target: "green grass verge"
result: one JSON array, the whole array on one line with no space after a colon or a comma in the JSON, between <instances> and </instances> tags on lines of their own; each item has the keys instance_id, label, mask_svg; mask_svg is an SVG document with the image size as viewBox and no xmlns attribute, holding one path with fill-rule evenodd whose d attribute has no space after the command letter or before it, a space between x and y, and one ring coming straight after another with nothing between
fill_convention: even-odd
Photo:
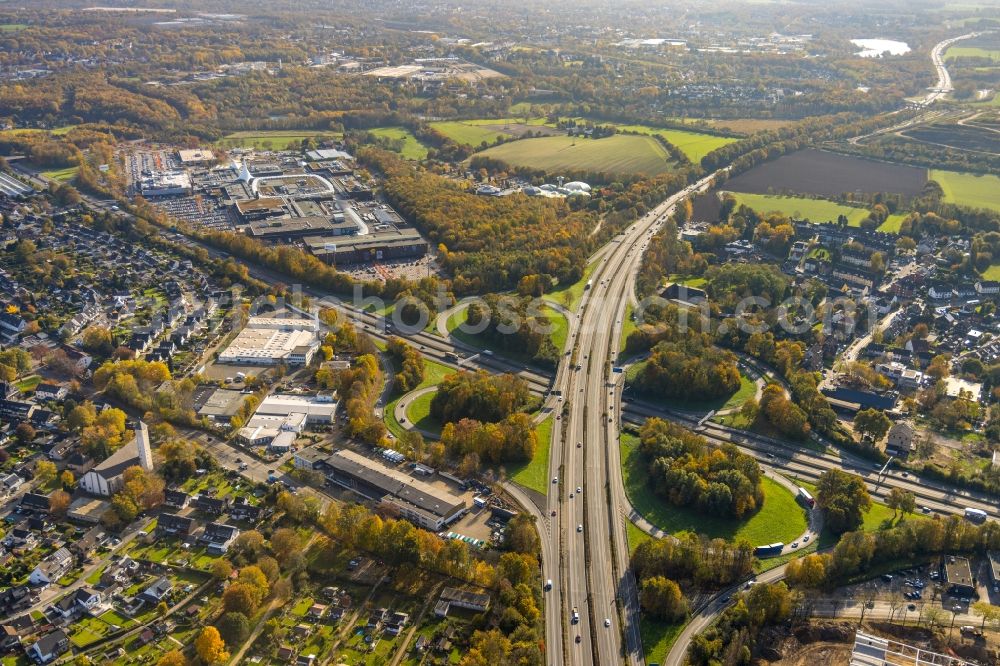
<instances>
[{"instance_id":1,"label":"green grass verge","mask_svg":"<svg viewBox=\"0 0 1000 666\"><path fill-rule=\"evenodd\" d=\"M622 324L622 332L619 347L619 354L625 351L627 340L630 334L636 330L637 330L638 326L635 320L634 306L630 302L626 306L624 317Z\"/></svg>"},{"instance_id":2,"label":"green grass verge","mask_svg":"<svg viewBox=\"0 0 1000 666\"><path fill-rule=\"evenodd\" d=\"M406 417L416 428L436 435L440 435L443 424L437 419L430 415L430 406L436 392L429 392L419 396L410 402L406 407Z\"/></svg>"},{"instance_id":3,"label":"green grass verge","mask_svg":"<svg viewBox=\"0 0 1000 666\"><path fill-rule=\"evenodd\" d=\"M305 138L338 138L342 136L341 132L305 130L277 130L271 131L261 130L259 131L243 131L231 133L218 141L217 145L224 148L250 148L258 150L285 150L297 147Z\"/></svg>"},{"instance_id":4,"label":"green grass verge","mask_svg":"<svg viewBox=\"0 0 1000 666\"><path fill-rule=\"evenodd\" d=\"M534 456L530 462L507 465L508 478L525 487L545 495L548 493L549 485L548 471L553 424L555 420L550 416L536 426L537 446Z\"/></svg>"},{"instance_id":5,"label":"green grass verge","mask_svg":"<svg viewBox=\"0 0 1000 666\"><path fill-rule=\"evenodd\" d=\"M974 208L982 208L1000 212L1000 177L993 175L985 175L939 170L931 170L929 178L939 183L944 193L944 200L951 203Z\"/></svg>"},{"instance_id":6,"label":"green grass verge","mask_svg":"<svg viewBox=\"0 0 1000 666\"><path fill-rule=\"evenodd\" d=\"M0 32L14 32L22 30L27 28L29 26L26 24L12 23L6 23L4 24L0 24Z\"/></svg>"},{"instance_id":7,"label":"green grass verge","mask_svg":"<svg viewBox=\"0 0 1000 666\"><path fill-rule=\"evenodd\" d=\"M562 305L571 311L575 312L578 308L582 300L586 285L590 279L597 266L597 262L593 262L586 267L582 278L575 283L563 286L558 286L554 290L543 295L542 299Z\"/></svg>"},{"instance_id":8,"label":"green grass verge","mask_svg":"<svg viewBox=\"0 0 1000 666\"><path fill-rule=\"evenodd\" d=\"M599 139L584 139L567 136L557 136L525 139L511 142L490 148L476 154L500 160L510 165L536 168L555 174L567 171L590 171L610 173L656 175L672 171L674 166L666 149L650 136L615 135Z\"/></svg>"},{"instance_id":9,"label":"green grass verge","mask_svg":"<svg viewBox=\"0 0 1000 666\"><path fill-rule=\"evenodd\" d=\"M745 539L754 545L792 541L806 531L807 523L805 512L790 491L766 476L763 480L765 502L759 510L747 519L738 520L706 515L687 508L673 506L654 494L646 480L645 462L638 450L638 436L623 432L620 447L625 490L634 508L650 522L669 533L692 531L714 538L724 538L728 540Z\"/></svg>"},{"instance_id":10,"label":"green grass verge","mask_svg":"<svg viewBox=\"0 0 1000 666\"><path fill-rule=\"evenodd\" d=\"M716 149L740 140L736 138L726 137L684 130L657 128L645 125L618 125L619 130L630 131L659 136L663 138L682 152L693 164L699 164L703 157Z\"/></svg>"},{"instance_id":11,"label":"green grass verge","mask_svg":"<svg viewBox=\"0 0 1000 666\"><path fill-rule=\"evenodd\" d=\"M671 648L687 622L669 623L642 616L639 627L641 640L646 664L664 664Z\"/></svg>"},{"instance_id":12,"label":"green grass verge","mask_svg":"<svg viewBox=\"0 0 1000 666\"><path fill-rule=\"evenodd\" d=\"M368 131L373 135L390 139L403 141L402 149L399 151L400 155L406 159L413 160L422 160L426 158L428 153L427 147L423 144L407 129L400 127L388 127L384 128L376 128Z\"/></svg>"},{"instance_id":13,"label":"green grass verge","mask_svg":"<svg viewBox=\"0 0 1000 666\"><path fill-rule=\"evenodd\" d=\"M75 166L57 170L45 171L41 172L42 176L62 182L67 182L73 180L76 176L79 170L79 166Z\"/></svg>"},{"instance_id":14,"label":"green grass verge","mask_svg":"<svg viewBox=\"0 0 1000 666\"><path fill-rule=\"evenodd\" d=\"M424 380L419 384L416 390L439 384L446 375L456 372L453 368L432 360L425 358ZM406 430L397 420L394 413L396 406L403 394L397 394L385 406L383 412L386 425L390 432L397 438L402 436Z\"/></svg>"},{"instance_id":15,"label":"green grass verge","mask_svg":"<svg viewBox=\"0 0 1000 666\"><path fill-rule=\"evenodd\" d=\"M849 226L860 226L861 222L868 217L869 213L867 209L848 206L821 199L811 199L802 197L730 192L736 199L739 204L745 205L762 214L777 212L797 220L808 220L815 223L835 222L842 213L847 217Z\"/></svg>"}]
</instances>

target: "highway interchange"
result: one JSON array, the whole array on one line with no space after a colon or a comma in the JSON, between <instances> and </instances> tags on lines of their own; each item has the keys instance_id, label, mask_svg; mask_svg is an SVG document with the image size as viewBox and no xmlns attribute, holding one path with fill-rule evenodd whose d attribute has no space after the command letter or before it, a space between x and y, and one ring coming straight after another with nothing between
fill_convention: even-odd
<instances>
[{"instance_id":1,"label":"highway interchange","mask_svg":"<svg viewBox=\"0 0 1000 666\"><path fill-rule=\"evenodd\" d=\"M712 441L732 442L759 460L766 470L813 482L826 470L839 468L862 475L871 493L882 497L894 486L915 493L918 505L938 513L962 513L965 507L983 508L994 520L1000 518L997 500L980 493L956 490L943 483L908 477L892 470L880 475L871 462L847 453L819 452L825 447L799 447L712 423L702 425L694 418L639 401L623 401L621 374L613 372L627 304L634 299L634 280L647 242L677 202L696 191L708 189L716 174L712 174L667 199L594 254L595 267L578 314L571 316L566 348L554 378L518 363L483 353L456 340L397 325L391 334L385 317L364 311L320 290L302 287L303 293L337 309L375 338L384 340L394 333L408 340L425 356L450 367L515 373L526 381L533 393L545 396L544 411L564 411L564 418L554 430L548 470L555 482L540 508L523 491L511 486L512 494L537 520L542 541L542 577L554 583L546 593L546 664L644 664L639 631L638 591L628 565L629 553L625 525L631 508L623 486L618 449L621 423L638 424L652 415L670 419L693 428ZM716 600L730 597L737 585L698 609L675 643L666 663L681 663L690 638L711 624L725 605ZM951 88L942 56L947 46L972 34L946 40L935 46L931 56L940 81L921 105L932 103ZM252 276L272 284L286 281L287 277L244 261ZM757 576L759 582L778 581L785 575L783 566ZM85 202L95 209L109 211L113 203L85 197ZM226 253L204 245L212 257L228 257ZM189 245L197 241L167 233ZM455 354L472 355L455 361ZM44 184L35 174L24 174Z\"/></svg>"}]
</instances>

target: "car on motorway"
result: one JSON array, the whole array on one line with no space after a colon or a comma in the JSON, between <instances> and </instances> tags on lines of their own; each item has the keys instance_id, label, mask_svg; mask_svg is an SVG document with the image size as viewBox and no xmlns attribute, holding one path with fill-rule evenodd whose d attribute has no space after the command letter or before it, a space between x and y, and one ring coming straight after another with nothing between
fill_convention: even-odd
<instances>
[{"instance_id":1,"label":"car on motorway","mask_svg":"<svg viewBox=\"0 0 1000 666\"><path fill-rule=\"evenodd\" d=\"M575 624L579 623L579 615L577 607L573 607L571 611L571 624Z\"/></svg>"},{"instance_id":2,"label":"car on motorway","mask_svg":"<svg viewBox=\"0 0 1000 666\"><path fill-rule=\"evenodd\" d=\"M604 621L604 626L606 627L610 627L611 625L611 623L610 618L605 618Z\"/></svg>"},{"instance_id":3,"label":"car on motorway","mask_svg":"<svg viewBox=\"0 0 1000 666\"><path fill-rule=\"evenodd\" d=\"M926 506L922 506L920 510L921 510L922 513L927 514L931 513L932 510L928 507Z\"/></svg>"},{"instance_id":4,"label":"car on motorway","mask_svg":"<svg viewBox=\"0 0 1000 666\"><path fill-rule=\"evenodd\" d=\"M555 484L559 483L558 482L558 477L553 477L552 483Z\"/></svg>"},{"instance_id":5,"label":"car on motorway","mask_svg":"<svg viewBox=\"0 0 1000 666\"><path fill-rule=\"evenodd\" d=\"M580 642L581 644L582 639L581 635L577 635L575 638L575 642L579 644Z\"/></svg>"},{"instance_id":6,"label":"car on motorway","mask_svg":"<svg viewBox=\"0 0 1000 666\"><path fill-rule=\"evenodd\" d=\"M582 492L582 487L578 486L576 489L576 493L578 494L581 494Z\"/></svg>"},{"instance_id":7,"label":"car on motorway","mask_svg":"<svg viewBox=\"0 0 1000 666\"><path fill-rule=\"evenodd\" d=\"M802 541L803 543L807 543L808 542L810 538L808 534L804 536L803 535Z\"/></svg>"},{"instance_id":8,"label":"car on motorway","mask_svg":"<svg viewBox=\"0 0 1000 666\"><path fill-rule=\"evenodd\" d=\"M553 516L553 517L557 515L557 513L555 509L554 508L551 512L551 516Z\"/></svg>"},{"instance_id":9,"label":"car on motorway","mask_svg":"<svg viewBox=\"0 0 1000 666\"><path fill-rule=\"evenodd\" d=\"M576 446L578 447L576 448L582 448L582 441L578 441Z\"/></svg>"},{"instance_id":10,"label":"car on motorway","mask_svg":"<svg viewBox=\"0 0 1000 666\"><path fill-rule=\"evenodd\" d=\"M577 528L577 532L580 533L582 533L583 529L583 525L582 524L578 524Z\"/></svg>"},{"instance_id":11,"label":"car on motorway","mask_svg":"<svg viewBox=\"0 0 1000 666\"><path fill-rule=\"evenodd\" d=\"M553 585L552 580L547 578L544 588L547 591L552 589Z\"/></svg>"}]
</instances>

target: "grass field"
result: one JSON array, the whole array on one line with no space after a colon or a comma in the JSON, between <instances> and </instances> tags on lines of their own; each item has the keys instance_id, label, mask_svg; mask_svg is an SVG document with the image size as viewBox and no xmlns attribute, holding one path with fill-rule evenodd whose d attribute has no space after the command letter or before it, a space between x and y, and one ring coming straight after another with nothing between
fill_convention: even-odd
<instances>
[{"instance_id":1,"label":"grass field","mask_svg":"<svg viewBox=\"0 0 1000 666\"><path fill-rule=\"evenodd\" d=\"M894 233L898 233L901 227L902 222L908 216L904 213L895 213L889 215L885 221L877 229L876 231Z\"/></svg>"},{"instance_id":2,"label":"grass field","mask_svg":"<svg viewBox=\"0 0 1000 666\"><path fill-rule=\"evenodd\" d=\"M692 163L699 164L702 158L709 153L718 148L734 142L739 139L683 130L657 128L644 125L624 125L618 126L621 130L661 136L685 154Z\"/></svg>"},{"instance_id":3,"label":"grass field","mask_svg":"<svg viewBox=\"0 0 1000 666\"><path fill-rule=\"evenodd\" d=\"M755 194L731 192L738 202L747 206L762 214L773 212L778 212L797 220L806 220L819 223L837 220L839 215L843 214L847 216L849 226L860 226L861 221L869 217L866 209L847 206L825 200L762 194Z\"/></svg>"},{"instance_id":4,"label":"grass field","mask_svg":"<svg viewBox=\"0 0 1000 666\"><path fill-rule=\"evenodd\" d=\"M938 170L931 170L929 178L939 183L944 193L944 200L950 203L976 208L983 208L995 211L1000 211L1000 177L993 175L980 175L968 173Z\"/></svg>"},{"instance_id":5,"label":"grass field","mask_svg":"<svg viewBox=\"0 0 1000 666\"><path fill-rule=\"evenodd\" d=\"M294 144L300 144L303 139L313 137L336 138L342 136L339 132L304 130L278 130L270 131L263 130L259 131L243 131L232 133L220 139L217 143L221 148L252 148L258 150L285 150Z\"/></svg>"},{"instance_id":6,"label":"grass field","mask_svg":"<svg viewBox=\"0 0 1000 666\"><path fill-rule=\"evenodd\" d=\"M432 127L457 143L475 146L479 146L484 141L489 144L494 142L498 136L505 136L504 133L495 131L495 130L461 121L442 121L431 123Z\"/></svg>"},{"instance_id":7,"label":"grass field","mask_svg":"<svg viewBox=\"0 0 1000 666\"><path fill-rule=\"evenodd\" d=\"M4 24L0 24L0 32L14 32L22 30L27 28L29 26L26 24L12 23L6 23Z\"/></svg>"},{"instance_id":8,"label":"grass field","mask_svg":"<svg viewBox=\"0 0 1000 666\"><path fill-rule=\"evenodd\" d=\"M535 430L538 442L535 454L530 462L507 465L508 478L525 487L545 495L548 493L549 485L548 470L552 430L554 420L551 416L540 423Z\"/></svg>"},{"instance_id":9,"label":"grass field","mask_svg":"<svg viewBox=\"0 0 1000 666\"><path fill-rule=\"evenodd\" d=\"M79 167L75 166L58 170L46 171L41 173L42 176L56 180L60 182L67 182L72 180L76 177Z\"/></svg>"},{"instance_id":10,"label":"grass field","mask_svg":"<svg viewBox=\"0 0 1000 666\"><path fill-rule=\"evenodd\" d=\"M672 165L668 152L652 137L628 135L616 135L600 139L579 139L567 136L559 136L524 139L493 147L477 154L500 160L513 166L532 167L556 174L562 171L579 170L612 173L656 175L671 171Z\"/></svg>"},{"instance_id":11,"label":"grass field","mask_svg":"<svg viewBox=\"0 0 1000 666\"><path fill-rule=\"evenodd\" d=\"M372 135L393 139L402 139L404 143L400 153L404 158L412 160L421 160L427 157L427 147L423 144L405 128L397 127L388 127L369 130Z\"/></svg>"},{"instance_id":12,"label":"grass field","mask_svg":"<svg viewBox=\"0 0 1000 666\"><path fill-rule=\"evenodd\" d=\"M702 514L687 508L676 507L655 495L647 483L643 459L638 450L638 437L629 433L623 433L621 439L622 467L626 492L634 508L651 522L667 532L693 531L713 538L744 539L755 545L779 542L790 542L805 532L807 525L805 511L798 504L793 494L770 478L762 479L766 499L762 508L749 518L741 521Z\"/></svg>"},{"instance_id":13,"label":"grass field","mask_svg":"<svg viewBox=\"0 0 1000 666\"><path fill-rule=\"evenodd\" d=\"M1000 50L994 49L987 49L976 47L959 47L953 46L948 48L945 55L945 59L948 60L963 57L987 58L995 62L1000 62Z\"/></svg>"}]
</instances>

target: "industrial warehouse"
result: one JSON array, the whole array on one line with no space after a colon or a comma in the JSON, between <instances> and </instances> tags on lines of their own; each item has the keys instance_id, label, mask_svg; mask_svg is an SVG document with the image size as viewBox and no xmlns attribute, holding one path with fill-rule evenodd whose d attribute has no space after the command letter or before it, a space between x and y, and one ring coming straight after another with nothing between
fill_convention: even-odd
<instances>
[{"instance_id":1,"label":"industrial warehouse","mask_svg":"<svg viewBox=\"0 0 1000 666\"><path fill-rule=\"evenodd\" d=\"M330 482L369 498L389 505L402 517L425 529L437 531L457 520L467 511L468 505L461 497L442 488L413 478L398 469L384 465L351 450L340 450L328 455L312 455L317 449L306 449L296 455L295 466L321 471Z\"/></svg>"},{"instance_id":2,"label":"industrial warehouse","mask_svg":"<svg viewBox=\"0 0 1000 666\"><path fill-rule=\"evenodd\" d=\"M297 318L251 317L244 328L218 357L217 361L222 364L249 365L272 365L285 364L291 366L303 366L309 364L320 345L318 335L318 323L314 320Z\"/></svg>"}]
</instances>

